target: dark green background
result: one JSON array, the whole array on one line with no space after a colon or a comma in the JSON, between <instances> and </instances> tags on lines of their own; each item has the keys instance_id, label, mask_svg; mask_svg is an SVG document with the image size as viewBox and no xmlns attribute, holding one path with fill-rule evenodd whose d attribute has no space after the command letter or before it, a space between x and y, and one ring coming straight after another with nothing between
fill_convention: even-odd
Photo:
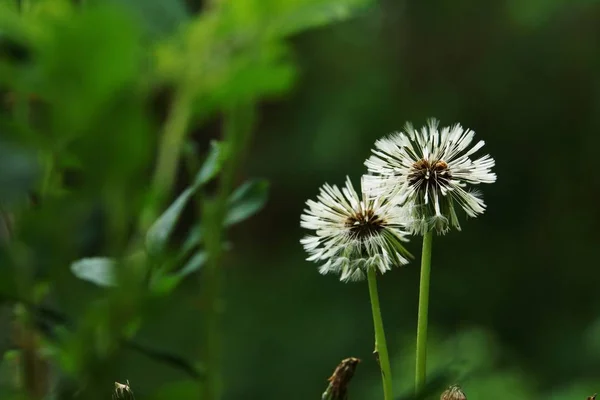
<instances>
[{"instance_id":1,"label":"dark green background","mask_svg":"<svg viewBox=\"0 0 600 400\"><path fill-rule=\"evenodd\" d=\"M332 276L321 277L306 258L298 241L304 233L298 226L305 199L314 198L322 182L341 185L348 174L357 185L374 140L403 127L406 120L420 126L432 115L445 124L459 123L474 130L496 162L497 183L480 187L489 208L483 216L463 222L463 230L434 239L431 297L430 328L443 342L475 326L493 335L498 355L495 377L510 368L531 391L521 390L509 379L481 394L468 391L481 377L461 382L471 398L537 398L533 393L552 393L586 379L596 384L566 398L582 398L597 389L600 370L600 313L598 245L600 241L600 182L595 161L600 150L600 24L600 7L594 2L503 2L383 2L356 20L299 37L294 41L302 71L296 92L283 102L266 107L248 162L251 172L271 179L273 192L265 210L251 222L235 230L236 254L229 267L230 289L229 313L231 350L229 357L237 398L248 392L268 398L308 398L316 392L338 359L353 355L365 360L353 384L360 391L377 380L377 368L371 358L372 330L366 283L341 284ZM412 338L416 325L419 270L417 261L385 275L380 284L383 313L391 353L399 363L413 359ZM478 347L467 345L452 356L469 358ZM407 248L419 256L420 241L415 237ZM413 373L411 362L395 375ZM595 353L584 338L590 337L595 344Z\"/></svg>"}]
</instances>

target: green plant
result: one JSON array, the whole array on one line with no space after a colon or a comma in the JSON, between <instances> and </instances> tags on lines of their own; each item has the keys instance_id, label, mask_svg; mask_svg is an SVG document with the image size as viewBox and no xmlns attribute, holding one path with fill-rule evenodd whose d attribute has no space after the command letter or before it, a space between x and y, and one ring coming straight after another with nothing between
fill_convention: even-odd
<instances>
[{"instance_id":1,"label":"green plant","mask_svg":"<svg viewBox=\"0 0 600 400\"><path fill-rule=\"evenodd\" d=\"M225 231L259 211L267 201L268 182L259 178L240 183L240 167L251 143L260 102L291 90L297 72L287 38L301 31L348 17L367 1L218 1L193 16L178 1L169 2L168 12L159 13L145 1L123 4L94 1L0 1L0 89L4 100L0 122L3 138L0 150L12 155L1 159L3 221L11 225L1 252L0 299L23 307L22 334L37 338L21 349L23 355L31 353L32 361L51 370L26 369L14 395L21 393L40 399L51 390L66 396L77 393L85 399L106 398L121 374L126 351L133 351L180 370L191 378L181 386L165 380L156 398L222 398L224 376L221 371L223 282L223 259L228 247ZM168 307L186 284L198 287L186 301L196 304L192 317L202 322L193 351L183 357L158 346L143 344L153 308ZM222 124L221 140L212 141L208 149L191 134L217 118ZM187 174L190 183L176 196L180 176ZM134 392L140 396L136 387L140 379L129 379ZM168 108L165 119L155 117L162 108Z\"/></svg>"}]
</instances>

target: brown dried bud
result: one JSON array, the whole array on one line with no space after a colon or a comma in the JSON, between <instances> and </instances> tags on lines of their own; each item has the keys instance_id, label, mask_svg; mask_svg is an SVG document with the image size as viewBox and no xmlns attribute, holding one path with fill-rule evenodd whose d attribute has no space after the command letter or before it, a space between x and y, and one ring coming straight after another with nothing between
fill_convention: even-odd
<instances>
[{"instance_id":1,"label":"brown dried bud","mask_svg":"<svg viewBox=\"0 0 600 400\"><path fill-rule=\"evenodd\" d=\"M458 385L451 385L447 390L443 392L440 398L440 400L467 400L467 397Z\"/></svg>"},{"instance_id":2,"label":"brown dried bud","mask_svg":"<svg viewBox=\"0 0 600 400\"><path fill-rule=\"evenodd\" d=\"M348 391L347 387L353 376L360 359L351 357L341 361L329 379L329 385L322 397L323 399L340 400L346 400L348 397Z\"/></svg>"},{"instance_id":3,"label":"brown dried bud","mask_svg":"<svg viewBox=\"0 0 600 400\"><path fill-rule=\"evenodd\" d=\"M591 396L587 397L587 400L596 400L597 394L597 393Z\"/></svg>"}]
</instances>

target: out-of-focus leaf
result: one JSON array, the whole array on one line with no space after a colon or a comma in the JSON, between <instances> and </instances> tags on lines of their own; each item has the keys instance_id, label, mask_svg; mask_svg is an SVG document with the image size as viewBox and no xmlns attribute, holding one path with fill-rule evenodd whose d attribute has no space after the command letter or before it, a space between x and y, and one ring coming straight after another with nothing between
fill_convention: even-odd
<instances>
[{"instance_id":1,"label":"out-of-focus leaf","mask_svg":"<svg viewBox=\"0 0 600 400\"><path fill-rule=\"evenodd\" d=\"M140 59L142 52L140 34L134 20L120 8L113 6L86 7L83 11L63 19L52 26L53 31L47 33L48 41L37 49L41 80L37 88L45 98L49 99L54 103L52 120L54 133L61 136L72 137L84 134L99 112L112 99L139 76Z\"/></svg>"},{"instance_id":2,"label":"out-of-focus leaf","mask_svg":"<svg viewBox=\"0 0 600 400\"><path fill-rule=\"evenodd\" d=\"M177 286L181 280L178 276L171 274L167 274L155 273L152 277L149 287L151 293L157 296L162 296L170 294Z\"/></svg>"},{"instance_id":3,"label":"out-of-focus leaf","mask_svg":"<svg viewBox=\"0 0 600 400\"><path fill-rule=\"evenodd\" d=\"M211 144L211 149L205 161L195 177L193 185L184 190L165 212L159 217L151 227L147 233L146 240L146 247L149 254L154 255L160 254L164 250L169 237L173 230L178 220L181 213L190 199L199 188L219 173L227 156L227 148L225 144L214 141ZM196 243L188 243L192 248ZM194 241L197 239L192 237Z\"/></svg>"},{"instance_id":4,"label":"out-of-focus leaf","mask_svg":"<svg viewBox=\"0 0 600 400\"><path fill-rule=\"evenodd\" d=\"M290 89L296 76L296 70L284 38L297 32L347 18L373 0L248 0L225 2L210 13L206 13L191 22L180 38L159 45L155 53L158 76L186 88L197 102L196 111L206 116L229 104L279 95Z\"/></svg>"},{"instance_id":5,"label":"out-of-focus leaf","mask_svg":"<svg viewBox=\"0 0 600 400\"><path fill-rule=\"evenodd\" d=\"M126 187L130 193L142 196L135 188L143 185L142 179L137 179L150 160L152 136L149 132L150 120L147 115L147 94L141 80L143 50L140 30L134 18L121 7L102 5L73 10L72 0L55 1L46 0L31 2L26 13L13 21L0 13L0 30L7 24L10 37L26 44L32 55L32 62L25 67L6 69L11 73L0 74L0 82L7 81L17 94L33 93L36 100L26 114L32 132L30 142L56 156L55 169L63 169L66 163L78 165L78 171L87 178L81 182L93 191L99 186ZM129 204L135 209L137 198L131 198Z\"/></svg>"},{"instance_id":6,"label":"out-of-focus leaf","mask_svg":"<svg viewBox=\"0 0 600 400\"><path fill-rule=\"evenodd\" d=\"M232 225L248 218L260 210L267 201L269 183L265 180L253 180L245 183L241 186L230 196L229 203L229 209L225 221L225 225ZM146 242L146 246L147 250L150 255L156 255L164 250L167 241L175 226L179 217L185 206L194 194L196 187L190 187L180 194L180 195L152 226L147 233ZM201 243L202 237L202 233L201 226L198 225L191 228L190 232L180 250L180 254L186 258L190 251Z\"/></svg>"},{"instance_id":7,"label":"out-of-focus leaf","mask_svg":"<svg viewBox=\"0 0 600 400\"><path fill-rule=\"evenodd\" d=\"M175 272L166 274L156 274L153 278L151 289L154 294L163 295L170 293L177 287L185 277L199 270L206 262L208 258L208 254L204 251L199 251L189 259L189 261L179 270Z\"/></svg>"},{"instance_id":8,"label":"out-of-focus leaf","mask_svg":"<svg viewBox=\"0 0 600 400\"><path fill-rule=\"evenodd\" d=\"M182 0L171 0L167 1L161 0L108 0L112 3L125 6L129 10L138 17L152 39L164 36L173 32L190 17ZM97 4L107 3L107 0L95 0L91 1L87 0L91 3L99 3Z\"/></svg>"},{"instance_id":9,"label":"out-of-focus leaf","mask_svg":"<svg viewBox=\"0 0 600 400\"><path fill-rule=\"evenodd\" d=\"M187 255L192 249L200 244L202 240L202 232L201 227L199 224L192 227L185 241L180 250L180 254Z\"/></svg>"},{"instance_id":10,"label":"out-of-focus leaf","mask_svg":"<svg viewBox=\"0 0 600 400\"><path fill-rule=\"evenodd\" d=\"M176 272L176 275L182 278L195 272L201 268L207 261L208 255L205 251L199 251L193 256L189 260L182 269Z\"/></svg>"},{"instance_id":11,"label":"out-of-focus leaf","mask_svg":"<svg viewBox=\"0 0 600 400\"><path fill-rule=\"evenodd\" d=\"M0 202L5 203L10 203L24 199L29 191L33 189L39 174L38 164L36 158L30 153L4 142L0 142Z\"/></svg>"},{"instance_id":12,"label":"out-of-focus leaf","mask_svg":"<svg viewBox=\"0 0 600 400\"><path fill-rule=\"evenodd\" d=\"M186 188L160 217L155 222L148 231L146 237L146 249L150 255L156 255L161 253L165 247L169 237L173 230L177 222L179 217L185 206L194 193L194 188Z\"/></svg>"},{"instance_id":13,"label":"out-of-focus leaf","mask_svg":"<svg viewBox=\"0 0 600 400\"><path fill-rule=\"evenodd\" d=\"M231 12L238 24L246 24L261 27L266 31L269 37L282 37L327 24L349 18L360 9L373 2L372 0L290 0L286 1L274 0L251 0L242 2L230 2Z\"/></svg>"},{"instance_id":14,"label":"out-of-focus leaf","mask_svg":"<svg viewBox=\"0 0 600 400\"><path fill-rule=\"evenodd\" d=\"M72 263L70 267L73 274L80 279L90 282L102 287L112 287L116 286L115 262L112 258L98 257L86 258L78 260Z\"/></svg>"},{"instance_id":15,"label":"out-of-focus leaf","mask_svg":"<svg viewBox=\"0 0 600 400\"><path fill-rule=\"evenodd\" d=\"M254 180L245 183L235 190L229 199L229 209L225 221L225 225L229 226L240 222L248 218L260 210L267 203L269 183L265 180Z\"/></svg>"},{"instance_id":16,"label":"out-of-focus leaf","mask_svg":"<svg viewBox=\"0 0 600 400\"><path fill-rule=\"evenodd\" d=\"M294 11L289 11L278 20L278 25L274 25L273 29L276 32L287 35L293 34L303 30L311 29L334 22L342 21L352 16L356 11L373 2L370 0L329 0L325 1L313 0L303 0L298 2L298 8Z\"/></svg>"},{"instance_id":17,"label":"out-of-focus leaf","mask_svg":"<svg viewBox=\"0 0 600 400\"><path fill-rule=\"evenodd\" d=\"M228 147L226 143L216 141L212 141L209 153L206 159L195 178L194 185L199 186L203 185L216 176L222 168L224 162L227 158L228 152Z\"/></svg>"}]
</instances>

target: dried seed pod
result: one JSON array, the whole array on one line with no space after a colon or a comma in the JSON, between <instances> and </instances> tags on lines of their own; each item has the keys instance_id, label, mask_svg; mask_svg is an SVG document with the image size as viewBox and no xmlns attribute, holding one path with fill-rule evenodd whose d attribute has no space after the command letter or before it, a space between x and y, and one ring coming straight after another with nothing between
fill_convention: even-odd
<instances>
[{"instance_id":1,"label":"dried seed pod","mask_svg":"<svg viewBox=\"0 0 600 400\"><path fill-rule=\"evenodd\" d=\"M360 361L358 358L351 357L341 361L334 371L331 377L328 379L329 383L327 390L323 394L322 399L337 400L344 400L348 399L348 391L347 387L355 372L357 366Z\"/></svg>"},{"instance_id":2,"label":"dried seed pod","mask_svg":"<svg viewBox=\"0 0 600 400\"><path fill-rule=\"evenodd\" d=\"M458 385L451 385L447 390L443 392L440 398L440 400L467 400L467 397Z\"/></svg>"}]
</instances>

